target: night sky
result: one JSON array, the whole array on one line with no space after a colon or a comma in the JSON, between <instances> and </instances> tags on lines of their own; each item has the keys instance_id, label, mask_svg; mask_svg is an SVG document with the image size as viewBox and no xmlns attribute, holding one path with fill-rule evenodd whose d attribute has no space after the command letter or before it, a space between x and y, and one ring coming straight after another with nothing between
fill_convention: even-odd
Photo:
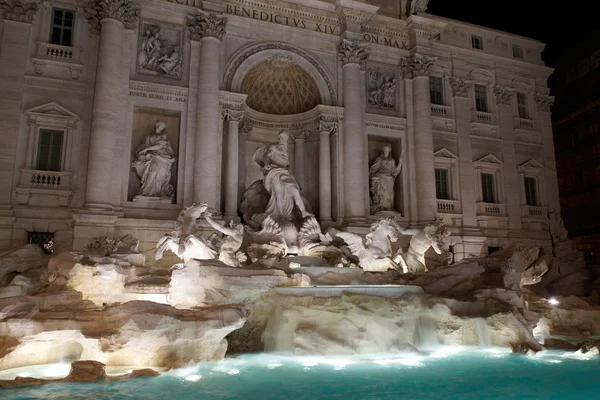
<instances>
[{"instance_id":1,"label":"night sky","mask_svg":"<svg viewBox=\"0 0 600 400\"><path fill-rule=\"evenodd\" d=\"M552 65L555 58L564 50L585 33L600 27L597 14L585 7L586 1L554 2L546 0L430 0L427 13L441 16L488 27L540 40L547 44L543 57L548 65Z\"/></svg>"}]
</instances>

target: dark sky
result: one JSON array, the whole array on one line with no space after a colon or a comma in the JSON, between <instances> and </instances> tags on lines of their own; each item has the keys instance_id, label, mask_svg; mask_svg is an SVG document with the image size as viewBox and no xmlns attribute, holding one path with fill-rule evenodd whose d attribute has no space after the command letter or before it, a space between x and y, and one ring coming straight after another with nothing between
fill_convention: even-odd
<instances>
[{"instance_id":1,"label":"dark sky","mask_svg":"<svg viewBox=\"0 0 600 400\"><path fill-rule=\"evenodd\" d=\"M547 64L551 65L554 58L585 33L600 27L599 16L586 6L586 1L555 2L548 0L430 0L427 13L438 15L529 37L540 40L547 44L544 54L544 58Z\"/></svg>"}]
</instances>

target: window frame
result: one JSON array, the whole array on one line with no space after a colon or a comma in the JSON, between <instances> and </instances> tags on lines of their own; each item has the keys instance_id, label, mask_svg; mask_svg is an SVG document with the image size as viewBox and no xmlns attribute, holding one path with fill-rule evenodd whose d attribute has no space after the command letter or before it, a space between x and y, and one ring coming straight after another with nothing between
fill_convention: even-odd
<instances>
[{"instance_id":1,"label":"window frame","mask_svg":"<svg viewBox=\"0 0 600 400\"><path fill-rule=\"evenodd\" d=\"M539 190L538 177L530 175L524 175L523 179L525 195L525 205L533 207L540 207L540 197ZM533 192L529 190L527 182L533 182ZM533 194L532 202L536 204L530 204L530 195Z\"/></svg>"},{"instance_id":2,"label":"window frame","mask_svg":"<svg viewBox=\"0 0 600 400\"><path fill-rule=\"evenodd\" d=\"M518 117L522 119L531 119L531 114L529 108L529 103L527 94L523 92L519 91L516 93L517 113ZM523 99L523 103L522 103L518 100L521 98Z\"/></svg>"},{"instance_id":3,"label":"window frame","mask_svg":"<svg viewBox=\"0 0 600 400\"><path fill-rule=\"evenodd\" d=\"M481 172L480 177L481 195L481 199L483 203L492 204L498 204L497 188L496 187L497 185L494 173L485 171L486 172ZM487 189L484 185L484 177L489 177L491 180L491 190L489 194ZM491 198L486 199L487 195L491 195Z\"/></svg>"},{"instance_id":4,"label":"window frame","mask_svg":"<svg viewBox=\"0 0 600 400\"><path fill-rule=\"evenodd\" d=\"M436 200L452 200L452 191L451 174L451 170L447 167L441 167L435 166L434 171L435 176L436 194ZM446 186L446 198L438 196L443 191L438 186L438 171L444 171L446 180L445 184Z\"/></svg>"},{"instance_id":5,"label":"window frame","mask_svg":"<svg viewBox=\"0 0 600 400\"><path fill-rule=\"evenodd\" d=\"M546 207L547 203L545 183L545 167L535 159L531 159L517 167L521 190L521 207ZM535 206L527 204L527 198L525 182L525 177L530 178L534 178L536 181L537 203Z\"/></svg>"},{"instance_id":6,"label":"window frame","mask_svg":"<svg viewBox=\"0 0 600 400\"><path fill-rule=\"evenodd\" d=\"M40 127L38 130L37 139L37 148L34 165L36 170L58 172L63 172L65 147L66 130L44 128ZM41 161L41 156L43 144L43 135L47 133L51 134L50 139L49 154L46 161L45 166L40 165ZM58 135L60 138L60 146L58 146L58 164L55 168L52 161L53 151L55 150L54 141Z\"/></svg>"},{"instance_id":7,"label":"window frame","mask_svg":"<svg viewBox=\"0 0 600 400\"><path fill-rule=\"evenodd\" d=\"M483 50L483 37L482 37L478 35L471 35L471 48L474 49L479 50ZM476 43L478 43L477 47L476 44Z\"/></svg>"},{"instance_id":8,"label":"window frame","mask_svg":"<svg viewBox=\"0 0 600 400\"><path fill-rule=\"evenodd\" d=\"M519 59L523 59L524 58L523 53L523 48L520 46L513 44L512 47L512 54L513 58ZM519 51L514 51L517 50Z\"/></svg>"},{"instance_id":9,"label":"window frame","mask_svg":"<svg viewBox=\"0 0 600 400\"><path fill-rule=\"evenodd\" d=\"M475 110L479 112L490 113L489 94L489 90L487 85L484 85L476 83L473 86L475 106ZM478 88L483 88L483 94L486 96L482 99L478 98ZM480 101L483 100L486 102L484 103L485 107L480 107Z\"/></svg>"},{"instance_id":10,"label":"window frame","mask_svg":"<svg viewBox=\"0 0 600 400\"><path fill-rule=\"evenodd\" d=\"M49 36L48 43L60 46L73 47L75 26L75 17L76 13L75 10L59 7L52 7L50 14L50 21ZM59 25L55 23L55 12L57 11L63 12L62 23ZM59 43L54 43L53 38L54 28L60 29L60 38ZM72 17L71 26L64 25L65 17L65 12L71 13ZM70 44L62 44L65 30L70 31Z\"/></svg>"},{"instance_id":11,"label":"window frame","mask_svg":"<svg viewBox=\"0 0 600 400\"><path fill-rule=\"evenodd\" d=\"M432 105L436 105L445 106L444 79L443 77L439 76L432 75L429 79L430 85L429 84L430 96L430 102ZM434 102L432 96L433 92L434 93L438 94L432 88L433 85L432 82L439 82L439 95L440 99L438 100L441 102Z\"/></svg>"},{"instance_id":12,"label":"window frame","mask_svg":"<svg viewBox=\"0 0 600 400\"><path fill-rule=\"evenodd\" d=\"M505 205L505 198L503 176L502 171L504 166L502 161L493 155L489 154L474 162L473 166L475 173L475 183L477 190L477 203L492 204L503 206ZM485 173L494 175L495 203L488 203L483 201L483 192L481 175Z\"/></svg>"}]
</instances>

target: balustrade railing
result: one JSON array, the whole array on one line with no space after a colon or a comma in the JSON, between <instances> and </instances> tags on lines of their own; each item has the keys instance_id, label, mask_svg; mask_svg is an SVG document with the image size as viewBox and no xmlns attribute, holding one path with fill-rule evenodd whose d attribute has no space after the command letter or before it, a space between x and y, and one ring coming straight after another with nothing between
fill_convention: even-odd
<instances>
[{"instance_id":1,"label":"balustrade railing","mask_svg":"<svg viewBox=\"0 0 600 400\"><path fill-rule=\"evenodd\" d=\"M460 213L459 206L459 201L453 200L442 200L438 199L437 202L437 208L438 212L443 213Z\"/></svg>"},{"instance_id":2,"label":"balustrade railing","mask_svg":"<svg viewBox=\"0 0 600 400\"><path fill-rule=\"evenodd\" d=\"M487 203L477 203L478 215L501 216L506 216L506 208L505 204Z\"/></svg>"},{"instance_id":3,"label":"balustrade railing","mask_svg":"<svg viewBox=\"0 0 600 400\"><path fill-rule=\"evenodd\" d=\"M516 117L514 119L514 128L517 129L531 131L536 131L538 130L537 125L537 121Z\"/></svg>"},{"instance_id":4,"label":"balustrade railing","mask_svg":"<svg viewBox=\"0 0 600 400\"><path fill-rule=\"evenodd\" d=\"M472 122L480 123L484 124L493 125L497 125L497 119L496 115L492 113L476 111L472 111Z\"/></svg>"},{"instance_id":5,"label":"balustrade railing","mask_svg":"<svg viewBox=\"0 0 600 400\"><path fill-rule=\"evenodd\" d=\"M543 206L531 206L526 205L522 206L522 217L529 218L542 219L546 219L547 217L547 207Z\"/></svg>"},{"instance_id":6,"label":"balustrade railing","mask_svg":"<svg viewBox=\"0 0 600 400\"><path fill-rule=\"evenodd\" d=\"M36 42L37 46L37 50L36 57L41 58L58 61L80 63L80 49L73 47L57 45L49 43L40 42Z\"/></svg>"},{"instance_id":7,"label":"balustrade railing","mask_svg":"<svg viewBox=\"0 0 600 400\"><path fill-rule=\"evenodd\" d=\"M452 108L447 106L440 105L436 105L432 104L431 107L431 114L433 117L452 118Z\"/></svg>"},{"instance_id":8,"label":"balustrade railing","mask_svg":"<svg viewBox=\"0 0 600 400\"><path fill-rule=\"evenodd\" d=\"M39 170L21 169L22 173L20 187L59 189L69 190L72 172L66 172L44 171Z\"/></svg>"}]
</instances>

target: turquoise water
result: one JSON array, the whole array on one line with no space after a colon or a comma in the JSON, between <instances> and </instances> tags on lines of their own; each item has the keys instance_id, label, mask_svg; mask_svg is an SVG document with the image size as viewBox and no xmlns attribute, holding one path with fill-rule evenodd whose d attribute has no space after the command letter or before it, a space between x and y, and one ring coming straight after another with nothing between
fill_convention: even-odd
<instances>
[{"instance_id":1,"label":"turquoise water","mask_svg":"<svg viewBox=\"0 0 600 400\"><path fill-rule=\"evenodd\" d=\"M596 356L583 357L570 353L544 351L536 356L512 355L501 349L473 350L442 348L425 356L412 354L399 357L297 357L269 354L245 355L217 362L203 363L188 368L171 371L155 378L143 378L109 384L54 384L37 387L0 390L1 399L175 399L179 400L196 399L261 399L311 400L326 399L413 399L460 400L483 399L600 399L600 358Z\"/></svg>"}]
</instances>

